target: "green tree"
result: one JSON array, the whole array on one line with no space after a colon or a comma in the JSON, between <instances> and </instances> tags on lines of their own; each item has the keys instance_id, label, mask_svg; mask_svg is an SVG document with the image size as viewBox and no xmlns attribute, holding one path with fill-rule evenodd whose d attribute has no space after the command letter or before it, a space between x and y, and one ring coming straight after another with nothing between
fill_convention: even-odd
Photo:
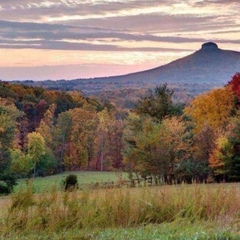
<instances>
[{"instance_id":1,"label":"green tree","mask_svg":"<svg viewBox=\"0 0 240 240\"><path fill-rule=\"evenodd\" d=\"M12 158L11 165L11 171L21 176L22 177L24 177L28 176L29 172L32 170L33 166L33 162L31 158L28 154L26 154L19 149L13 149L15 150L11 150L11 160Z\"/></svg>"},{"instance_id":2,"label":"green tree","mask_svg":"<svg viewBox=\"0 0 240 240\"><path fill-rule=\"evenodd\" d=\"M225 167L227 171L228 179L231 181L240 181L240 120L238 119L236 123L236 125L232 132L228 138L230 151L231 151L231 155L225 159Z\"/></svg>"},{"instance_id":3,"label":"green tree","mask_svg":"<svg viewBox=\"0 0 240 240\"><path fill-rule=\"evenodd\" d=\"M143 114L148 115L159 120L161 120L165 117L173 114L174 110L174 105L172 99L172 98L174 91L169 89L166 84L158 86L157 86L154 91L153 93L151 90L149 95L141 99L137 104L135 109L138 114Z\"/></svg>"},{"instance_id":4,"label":"green tree","mask_svg":"<svg viewBox=\"0 0 240 240\"><path fill-rule=\"evenodd\" d=\"M28 134L28 154L31 159L32 159L33 163L33 177L35 177L36 173L36 168L37 164L40 160L41 156L45 155L46 151L45 141L41 134L36 132L31 132L33 133Z\"/></svg>"},{"instance_id":5,"label":"green tree","mask_svg":"<svg viewBox=\"0 0 240 240\"><path fill-rule=\"evenodd\" d=\"M136 150L137 146L136 139L137 134L142 131L144 118L140 116L135 113L129 113L128 117L125 120L124 124L123 137L122 136L124 148L123 149L123 161L126 168L129 173L130 178L132 178L135 173L138 178L139 171L140 173L140 168L138 164L138 154Z\"/></svg>"},{"instance_id":6,"label":"green tree","mask_svg":"<svg viewBox=\"0 0 240 240\"><path fill-rule=\"evenodd\" d=\"M8 99L6 99L0 98L0 193L7 193L11 192L12 188L13 185L16 184L14 175L11 171L10 167L11 163L11 154L10 152L14 145L14 140L16 133L16 124L17 118L21 116L22 114L21 112L17 110L13 103Z\"/></svg>"},{"instance_id":7,"label":"green tree","mask_svg":"<svg viewBox=\"0 0 240 240\"><path fill-rule=\"evenodd\" d=\"M131 170L138 173L143 177L153 175L157 182L161 181L170 182L174 179L174 173L175 165L179 163L185 156L188 146L186 141L184 141L185 127L183 123L176 117L165 119L160 123L154 121L150 118L142 118L134 114L130 114L126 123L126 128L124 132L124 138L126 146L124 153L124 161L128 167L129 165Z\"/></svg>"},{"instance_id":8,"label":"green tree","mask_svg":"<svg viewBox=\"0 0 240 240\"><path fill-rule=\"evenodd\" d=\"M66 159L69 154L69 147L71 140L71 136L72 126L73 124L71 116L69 112L64 112L60 114L59 115L57 121L56 127L54 130L54 137L53 141L54 149L54 154L57 160L57 167L59 172L62 172L64 169L64 159Z\"/></svg>"}]
</instances>

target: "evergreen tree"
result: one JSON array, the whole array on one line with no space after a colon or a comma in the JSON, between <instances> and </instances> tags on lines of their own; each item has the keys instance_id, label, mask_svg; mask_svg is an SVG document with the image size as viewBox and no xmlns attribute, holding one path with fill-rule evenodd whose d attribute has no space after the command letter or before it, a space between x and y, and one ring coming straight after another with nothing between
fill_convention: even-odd
<instances>
[{"instance_id":1,"label":"evergreen tree","mask_svg":"<svg viewBox=\"0 0 240 240\"><path fill-rule=\"evenodd\" d=\"M161 121L164 117L171 115L173 115L174 109L174 105L172 99L172 98L174 91L169 89L166 84L158 86L157 86L154 91L154 92L150 91L150 94L139 101L135 109L138 114L148 115Z\"/></svg>"},{"instance_id":2,"label":"evergreen tree","mask_svg":"<svg viewBox=\"0 0 240 240\"><path fill-rule=\"evenodd\" d=\"M238 120L236 124L236 126L233 130L232 136L231 134L229 138L229 140L228 138L231 148L231 157L227 158L226 157L225 167L228 177L229 181L240 181L240 120Z\"/></svg>"}]
</instances>

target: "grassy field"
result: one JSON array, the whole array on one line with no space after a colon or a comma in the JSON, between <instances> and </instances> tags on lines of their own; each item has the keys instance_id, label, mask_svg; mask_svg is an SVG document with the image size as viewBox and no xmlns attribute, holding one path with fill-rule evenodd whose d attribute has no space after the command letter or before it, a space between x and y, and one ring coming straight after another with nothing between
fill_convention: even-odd
<instances>
[{"instance_id":1,"label":"grassy field","mask_svg":"<svg viewBox=\"0 0 240 240\"><path fill-rule=\"evenodd\" d=\"M63 182L67 175L72 174L78 175L77 176L79 185L83 187L87 185L99 183L99 184L107 182L118 182L119 179L121 175L121 173L117 172L98 172L80 171L82 172L77 171L75 172L66 172L59 174L54 175L45 177L38 177L32 180L31 180L34 191L34 192L38 193L40 192L44 192L51 189L51 188L55 187L58 189L62 188L61 187L61 183ZM14 191L18 191L21 188L26 188L26 184L27 180L23 179L18 181L18 185L15 187ZM128 178L126 173L122 173L122 178L127 180L127 178Z\"/></svg>"},{"instance_id":2,"label":"grassy field","mask_svg":"<svg viewBox=\"0 0 240 240\"><path fill-rule=\"evenodd\" d=\"M70 192L62 192L57 189L46 192L42 191L50 184L57 184L66 175L60 175L41 179L35 179L35 187L26 186L9 197L0 197L0 239L87 239L105 239L120 240L131 239L142 240L161 239L165 240L170 239L215 240L240 239L240 184L179 185L112 189L85 190ZM87 184L95 181L118 181L118 176L114 173L79 173L79 180ZM38 187L38 193L34 193L36 187Z\"/></svg>"},{"instance_id":3,"label":"grassy field","mask_svg":"<svg viewBox=\"0 0 240 240\"><path fill-rule=\"evenodd\" d=\"M50 232L34 232L27 234L25 233L11 234L0 239L19 240L36 240L34 239L42 240L86 240L239 240L239 233L230 229L217 227L211 222L201 222L195 223L183 222L176 221L171 223L164 223L156 225L151 225L143 226L135 228L115 229L99 230L95 230L91 231L87 230L71 229L73 230L64 231L56 233Z\"/></svg>"}]
</instances>

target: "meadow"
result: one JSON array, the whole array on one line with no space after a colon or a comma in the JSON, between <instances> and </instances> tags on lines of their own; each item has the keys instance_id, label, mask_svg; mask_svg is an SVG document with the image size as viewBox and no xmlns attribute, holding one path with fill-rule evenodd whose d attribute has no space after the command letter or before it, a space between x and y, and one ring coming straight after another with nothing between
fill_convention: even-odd
<instances>
[{"instance_id":1,"label":"meadow","mask_svg":"<svg viewBox=\"0 0 240 240\"><path fill-rule=\"evenodd\" d=\"M36 178L32 184L24 186L24 180L20 180L21 184L12 196L0 197L0 233L1 239L117 239L187 239L216 239L220 240L231 239L240 239L240 184L215 184L167 185L147 187L103 189L103 188L77 190L70 192L64 192L57 188L65 175L57 175L46 178ZM96 173L95 178L97 182L106 181L118 181L119 177L116 173ZM78 178L83 180L85 174L85 184L92 183L94 174L79 173ZM49 186L48 191L41 190L40 186Z\"/></svg>"},{"instance_id":2,"label":"meadow","mask_svg":"<svg viewBox=\"0 0 240 240\"><path fill-rule=\"evenodd\" d=\"M36 193L45 192L54 188L60 189L64 180L68 175L73 174L77 176L78 181L80 188L85 188L95 184L103 185L104 183L108 183L112 182L116 183L122 178L127 180L129 178L128 177L127 173L115 172L108 172L86 171L73 171L69 172L67 171L62 173L54 175L43 177L38 177L34 179L30 180L34 192ZM15 192L19 190L19 189L26 188L26 187L28 183L28 179L20 179L17 186L16 186L14 190Z\"/></svg>"}]
</instances>

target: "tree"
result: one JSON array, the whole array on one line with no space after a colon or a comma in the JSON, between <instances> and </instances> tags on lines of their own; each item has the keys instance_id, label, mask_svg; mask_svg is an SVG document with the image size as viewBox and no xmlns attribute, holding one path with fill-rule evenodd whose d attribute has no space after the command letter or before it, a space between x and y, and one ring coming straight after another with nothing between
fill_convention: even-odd
<instances>
[{"instance_id":1,"label":"tree","mask_svg":"<svg viewBox=\"0 0 240 240\"><path fill-rule=\"evenodd\" d=\"M123 158L122 154L123 148L123 144L122 140L123 132L124 125L122 120L115 120L114 118L114 121L112 125L110 127L108 137L109 146L108 149L109 149L108 154L111 165L114 169L119 169L123 167L124 167L123 162Z\"/></svg>"},{"instance_id":2,"label":"tree","mask_svg":"<svg viewBox=\"0 0 240 240\"><path fill-rule=\"evenodd\" d=\"M33 163L33 177L35 177L36 173L36 168L37 164L40 160L41 156L45 155L46 151L45 141L41 134L36 132L31 132L33 133L28 134L28 154L31 159L32 159Z\"/></svg>"},{"instance_id":3,"label":"tree","mask_svg":"<svg viewBox=\"0 0 240 240\"><path fill-rule=\"evenodd\" d=\"M12 158L11 165L11 171L15 173L21 175L19 176L24 177L28 176L29 172L32 170L33 166L33 162L31 157L27 154L26 154L19 149L14 149L12 150L11 151L11 160Z\"/></svg>"},{"instance_id":4,"label":"tree","mask_svg":"<svg viewBox=\"0 0 240 240\"><path fill-rule=\"evenodd\" d=\"M64 169L64 159L67 159L67 156L69 156L69 147L71 140L71 136L72 126L73 124L71 116L69 112L68 111L60 114L59 115L57 121L56 127L54 130L54 135L53 144L54 154L57 160L58 170L61 173Z\"/></svg>"},{"instance_id":5,"label":"tree","mask_svg":"<svg viewBox=\"0 0 240 240\"><path fill-rule=\"evenodd\" d=\"M217 181L223 180L226 181L239 181L240 179L239 175L240 171L240 160L239 156L240 136L240 123L238 117L232 118L226 128L222 129L218 133L217 137L215 141L215 146L210 156L209 163L210 166L213 170L214 176Z\"/></svg>"},{"instance_id":6,"label":"tree","mask_svg":"<svg viewBox=\"0 0 240 240\"><path fill-rule=\"evenodd\" d=\"M186 126L184 121L179 117L170 117L172 118L168 118L164 119L162 123L165 127L167 131L167 135L165 140L168 147L169 162L169 166L168 173L165 180L169 182L169 181L176 180L177 176L176 172L177 172L180 165L187 159L189 159L189 156L190 142L188 138L189 133L186 130Z\"/></svg>"},{"instance_id":7,"label":"tree","mask_svg":"<svg viewBox=\"0 0 240 240\"><path fill-rule=\"evenodd\" d=\"M232 91L237 95L238 99L240 99L240 72L236 73L228 83L227 86L230 86Z\"/></svg>"},{"instance_id":8,"label":"tree","mask_svg":"<svg viewBox=\"0 0 240 240\"><path fill-rule=\"evenodd\" d=\"M54 125L54 114L56 106L53 103L49 108L44 114L43 118L41 119L39 127L36 130L36 132L40 133L44 139L46 143L46 147L47 146L52 149L55 126Z\"/></svg>"},{"instance_id":9,"label":"tree","mask_svg":"<svg viewBox=\"0 0 240 240\"><path fill-rule=\"evenodd\" d=\"M187 141L184 142L185 126L177 117L166 119L159 123L154 121L150 118L141 118L137 115L131 114L127 120L126 125L126 129L124 132L124 136L126 147L124 153L124 161L126 165L130 166L130 170L137 172L143 177L151 175L155 178L156 182L162 181L171 182L174 178L174 173L175 167L185 156L187 148Z\"/></svg>"},{"instance_id":10,"label":"tree","mask_svg":"<svg viewBox=\"0 0 240 240\"><path fill-rule=\"evenodd\" d=\"M235 97L235 104L238 109L239 109L240 105L240 73L238 73L240 72L236 73L228 83L227 86L229 86L233 93Z\"/></svg>"},{"instance_id":11,"label":"tree","mask_svg":"<svg viewBox=\"0 0 240 240\"><path fill-rule=\"evenodd\" d=\"M123 140L123 146L124 144L123 151L123 161L126 167L126 168L129 172L129 177L132 178L134 173L138 176L140 169L138 163L138 154L136 150L137 146L136 139L137 134L142 131L143 127L144 117L140 116L135 113L129 113L128 117L126 118L124 123Z\"/></svg>"},{"instance_id":12,"label":"tree","mask_svg":"<svg viewBox=\"0 0 240 240\"><path fill-rule=\"evenodd\" d=\"M10 167L11 163L11 156L10 152L14 145L14 140L16 133L16 119L22 115L22 113L18 111L12 102L7 99L4 99L0 98L0 193L10 193L14 184L16 184L14 175L11 171Z\"/></svg>"},{"instance_id":13,"label":"tree","mask_svg":"<svg viewBox=\"0 0 240 240\"><path fill-rule=\"evenodd\" d=\"M227 170L228 177L230 181L240 181L240 122L239 117L234 128L232 132L228 138L229 144L229 150L231 154L232 155L227 155L226 160L225 158L225 163Z\"/></svg>"},{"instance_id":14,"label":"tree","mask_svg":"<svg viewBox=\"0 0 240 240\"><path fill-rule=\"evenodd\" d=\"M158 86L157 86L154 91L153 93L151 90L149 95L141 99L136 106L135 111L139 114L143 114L148 115L159 120L162 120L165 116L172 115L173 113L173 105L172 98L174 91L169 89L166 84Z\"/></svg>"},{"instance_id":15,"label":"tree","mask_svg":"<svg viewBox=\"0 0 240 240\"><path fill-rule=\"evenodd\" d=\"M64 162L66 166L71 169L78 169L82 167L86 167L90 161L90 157L92 156L93 147L93 143L96 136L97 120L96 112L92 111L85 110L80 108L75 108L68 111L70 115L72 123L71 131L70 136L69 151L69 155L65 158Z\"/></svg>"},{"instance_id":16,"label":"tree","mask_svg":"<svg viewBox=\"0 0 240 240\"><path fill-rule=\"evenodd\" d=\"M198 182L206 182L208 176L210 172L209 163L209 159L211 154L214 147L214 143L216 138L216 134L214 129L208 125L204 125L202 129L197 133L193 135L190 129L189 132L189 139L190 143L189 152L189 158L181 164L180 169L180 174L182 175L181 179L182 181L193 182L193 181Z\"/></svg>"},{"instance_id":17,"label":"tree","mask_svg":"<svg viewBox=\"0 0 240 240\"><path fill-rule=\"evenodd\" d=\"M234 97L232 91L227 87L223 87L225 88L216 89L198 96L184 109L184 113L190 117L195 125L194 133L200 132L202 128L206 125L211 126L214 130L225 125L228 123L228 119L231 115L234 108Z\"/></svg>"},{"instance_id":18,"label":"tree","mask_svg":"<svg viewBox=\"0 0 240 240\"><path fill-rule=\"evenodd\" d=\"M100 169L101 171L105 170L109 170L113 168L120 168L122 161L122 157L121 153L122 149L122 139L123 125L122 121L115 119L113 114L106 109L102 111L97 113L98 120L96 142L95 140L97 158L96 165L96 169Z\"/></svg>"},{"instance_id":19,"label":"tree","mask_svg":"<svg viewBox=\"0 0 240 240\"><path fill-rule=\"evenodd\" d=\"M212 152L216 138L216 131L214 131L214 129L208 125L205 125L198 133L193 136L193 151L194 159L199 162L201 162L207 165L208 165L209 158Z\"/></svg>"},{"instance_id":20,"label":"tree","mask_svg":"<svg viewBox=\"0 0 240 240\"><path fill-rule=\"evenodd\" d=\"M13 178L13 174L9 171L10 163L11 165L10 148L12 147L14 134L15 126L14 128L14 123L9 115L0 108L0 194L7 194L11 192L12 188L12 184L10 185L7 183ZM13 182L13 185L15 185L15 182Z\"/></svg>"},{"instance_id":21,"label":"tree","mask_svg":"<svg viewBox=\"0 0 240 240\"><path fill-rule=\"evenodd\" d=\"M231 147L230 145L227 137L223 135L220 135L216 140L216 146L210 156L209 163L210 167L213 169L214 177L218 182L221 177L225 182L226 178L227 170L225 164L225 162L227 158L231 158Z\"/></svg>"}]
</instances>

